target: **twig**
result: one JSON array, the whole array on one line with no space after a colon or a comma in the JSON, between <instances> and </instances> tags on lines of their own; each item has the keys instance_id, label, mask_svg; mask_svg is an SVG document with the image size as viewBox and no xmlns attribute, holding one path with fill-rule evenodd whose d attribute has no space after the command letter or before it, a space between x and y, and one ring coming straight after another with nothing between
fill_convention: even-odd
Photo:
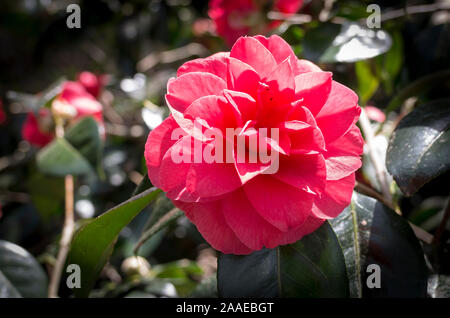
<instances>
[{"instance_id":1,"label":"twig","mask_svg":"<svg viewBox=\"0 0 450 318\"><path fill-rule=\"evenodd\" d=\"M387 201L384 196L374 189L357 181L356 180L355 186L355 190L356 190L361 193L374 198L381 202L385 205L391 209L395 211L395 207L393 206L392 202Z\"/></svg>"},{"instance_id":2,"label":"twig","mask_svg":"<svg viewBox=\"0 0 450 318\"><path fill-rule=\"evenodd\" d=\"M362 108L361 114L359 120L361 127L363 131L366 143L368 147L369 156L374 166L376 174L377 179L380 184L381 190L383 195L387 201L392 202L392 197L389 188L389 184L387 180L386 173L384 166L375 149L375 146L373 142L374 134L370 122L364 109Z\"/></svg>"},{"instance_id":3,"label":"twig","mask_svg":"<svg viewBox=\"0 0 450 318\"><path fill-rule=\"evenodd\" d=\"M449 197L447 204L442 220L438 227L434 236L433 243L436 244L438 243L441 237L445 230L450 217L450 199Z\"/></svg>"},{"instance_id":4,"label":"twig","mask_svg":"<svg viewBox=\"0 0 450 318\"><path fill-rule=\"evenodd\" d=\"M58 253L55 265L52 272L48 292L48 298L57 298L60 281L62 274L63 268L65 264L71 240L73 235L75 222L74 221L74 181L72 175L65 175L65 217L61 239L59 243L60 247ZM58 138L64 138L64 129L61 120L56 119L56 134Z\"/></svg>"},{"instance_id":5,"label":"twig","mask_svg":"<svg viewBox=\"0 0 450 318\"><path fill-rule=\"evenodd\" d=\"M331 10L332 12L333 5L336 0L325 0L323 9L320 11L319 16L319 21L324 22L328 20L330 16Z\"/></svg>"},{"instance_id":6,"label":"twig","mask_svg":"<svg viewBox=\"0 0 450 318\"><path fill-rule=\"evenodd\" d=\"M274 20L278 21L279 20L287 22L292 25L297 24L304 24L308 23L312 21L312 17L310 15L304 14L294 14L287 16L283 13L274 11L270 11L267 16L269 20Z\"/></svg>"},{"instance_id":7,"label":"twig","mask_svg":"<svg viewBox=\"0 0 450 318\"><path fill-rule=\"evenodd\" d=\"M140 72L145 72L149 70L160 63L169 64L181 60L186 59L192 56L203 56L209 54L205 47L200 44L196 43L192 43L185 46L176 49L165 51L158 53L152 53L148 55L142 59L137 63L137 70Z\"/></svg>"},{"instance_id":8,"label":"twig","mask_svg":"<svg viewBox=\"0 0 450 318\"><path fill-rule=\"evenodd\" d=\"M450 9L450 4L444 2L442 3L436 3L423 5L411 6L396 10L388 11L382 13L381 18L381 22L383 22L394 19L415 14L428 13L440 10L446 10Z\"/></svg>"}]
</instances>

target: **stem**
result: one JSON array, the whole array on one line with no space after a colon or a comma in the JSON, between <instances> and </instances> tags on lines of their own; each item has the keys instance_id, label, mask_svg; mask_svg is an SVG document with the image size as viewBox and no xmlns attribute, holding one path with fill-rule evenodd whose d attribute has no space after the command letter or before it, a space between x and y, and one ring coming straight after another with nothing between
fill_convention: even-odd
<instances>
[{"instance_id":1,"label":"stem","mask_svg":"<svg viewBox=\"0 0 450 318\"><path fill-rule=\"evenodd\" d=\"M65 175L65 216L61 239L59 243L60 247L58 253L55 265L52 272L48 292L48 298L58 298L58 291L62 274L63 268L65 264L74 230L75 225L74 218L74 180L72 175ZM56 120L56 134L58 138L64 138L64 129L61 121Z\"/></svg>"},{"instance_id":2,"label":"stem","mask_svg":"<svg viewBox=\"0 0 450 318\"><path fill-rule=\"evenodd\" d=\"M441 10L446 10L450 9L450 3L433 3L435 4L430 4L411 6L401 9L383 12L381 18L381 22L383 22L394 19L415 14L429 13Z\"/></svg>"},{"instance_id":3,"label":"stem","mask_svg":"<svg viewBox=\"0 0 450 318\"><path fill-rule=\"evenodd\" d=\"M382 193L384 197L388 202L392 202L392 197L389 188L389 184L387 180L386 173L384 165L375 150L374 141L373 143L374 134L370 122L364 109L362 107L359 121L365 137L365 140L369 150L369 156L374 166L376 174L377 179L380 185Z\"/></svg>"}]
</instances>

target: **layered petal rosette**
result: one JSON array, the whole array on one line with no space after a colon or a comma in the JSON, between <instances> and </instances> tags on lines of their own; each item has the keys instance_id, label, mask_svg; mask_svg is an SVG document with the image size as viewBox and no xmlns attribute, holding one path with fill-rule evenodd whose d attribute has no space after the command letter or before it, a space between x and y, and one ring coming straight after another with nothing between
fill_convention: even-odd
<instances>
[{"instance_id":1,"label":"layered petal rosette","mask_svg":"<svg viewBox=\"0 0 450 318\"><path fill-rule=\"evenodd\" d=\"M162 189L196 226L205 239L216 249L226 253L247 254L265 247L269 248L292 243L315 230L327 219L337 217L350 202L355 180L355 171L360 167L363 142L359 129L355 125L360 113L356 94L350 89L332 80L332 73L323 71L311 62L297 59L289 45L279 37L274 35L269 38L261 36L239 38L229 53L218 53L206 58L189 61L178 69L177 76L168 81L166 100L172 114L159 126L149 134L145 150L149 178L154 185ZM230 129L236 133L229 136ZM263 153L271 159L264 158Z\"/></svg>"}]
</instances>

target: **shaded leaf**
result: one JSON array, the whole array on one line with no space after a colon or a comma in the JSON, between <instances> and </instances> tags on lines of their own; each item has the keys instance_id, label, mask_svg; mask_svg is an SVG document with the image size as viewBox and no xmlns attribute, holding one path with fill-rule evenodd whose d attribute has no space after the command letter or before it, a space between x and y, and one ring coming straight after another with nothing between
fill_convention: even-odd
<instances>
[{"instance_id":1,"label":"shaded leaf","mask_svg":"<svg viewBox=\"0 0 450 318\"><path fill-rule=\"evenodd\" d=\"M390 138L386 161L386 165L388 170L393 176L399 187L405 195L410 196L432 179L449 170L450 166L450 99L444 99L431 102L414 109L412 112L402 119Z\"/></svg>"},{"instance_id":2,"label":"shaded leaf","mask_svg":"<svg viewBox=\"0 0 450 318\"><path fill-rule=\"evenodd\" d=\"M101 160L102 144L97 123L93 118L89 116L80 120L66 131L64 138L57 138L48 145L39 151L37 158L38 168L44 173L56 176L64 176L69 174L74 175L79 175L93 172L95 168L99 168Z\"/></svg>"},{"instance_id":3,"label":"shaded leaf","mask_svg":"<svg viewBox=\"0 0 450 318\"><path fill-rule=\"evenodd\" d=\"M7 297L14 297L37 298L46 297L47 293L47 287L48 283L46 274L34 257L21 247L17 245L7 241L0 240L0 295L5 292Z\"/></svg>"},{"instance_id":4,"label":"shaded leaf","mask_svg":"<svg viewBox=\"0 0 450 318\"><path fill-rule=\"evenodd\" d=\"M97 123L93 117L88 116L78 121L75 125L68 129L64 137L93 167L98 167L101 157L102 147L102 143L99 132L99 128Z\"/></svg>"},{"instance_id":5,"label":"shaded leaf","mask_svg":"<svg viewBox=\"0 0 450 318\"><path fill-rule=\"evenodd\" d=\"M37 155L37 165L40 171L46 174L56 176L75 175L79 175L93 172L91 165L80 153L63 138L57 138L48 145L39 151Z\"/></svg>"},{"instance_id":6,"label":"shaded leaf","mask_svg":"<svg viewBox=\"0 0 450 318\"><path fill-rule=\"evenodd\" d=\"M332 220L331 223L342 247L346 262L350 285L350 292L352 297L425 297L427 284L426 269L423 252L419 242L415 236L407 221L393 211L374 199L355 192L352 198L352 203L337 218ZM366 272L369 264L376 264L380 266L381 288L370 289L367 285L367 278L372 272Z\"/></svg>"},{"instance_id":7,"label":"shaded leaf","mask_svg":"<svg viewBox=\"0 0 450 318\"><path fill-rule=\"evenodd\" d=\"M450 81L450 69L442 71L440 71L423 77L409 84L398 92L388 105L385 110L386 114L390 112L395 110L402 105L404 101L410 97L419 96L438 86L442 86Z\"/></svg>"},{"instance_id":8,"label":"shaded leaf","mask_svg":"<svg viewBox=\"0 0 450 318\"><path fill-rule=\"evenodd\" d=\"M319 229L293 244L278 247L274 249L263 249L248 255L242 255L220 254L218 261L218 288L220 296L225 297L348 297L349 293L347 276L344 259L339 243L329 223L325 222Z\"/></svg>"},{"instance_id":9,"label":"shaded leaf","mask_svg":"<svg viewBox=\"0 0 450 318\"><path fill-rule=\"evenodd\" d=\"M104 266L112 251L116 240L121 230L140 212L152 201L154 200L160 191L154 187L133 197L96 218L91 222L83 227L75 236L72 242L70 252L68 258L68 264L79 264L82 273L81 284L81 288L74 290L76 297L87 297L97 278L100 272Z\"/></svg>"}]
</instances>

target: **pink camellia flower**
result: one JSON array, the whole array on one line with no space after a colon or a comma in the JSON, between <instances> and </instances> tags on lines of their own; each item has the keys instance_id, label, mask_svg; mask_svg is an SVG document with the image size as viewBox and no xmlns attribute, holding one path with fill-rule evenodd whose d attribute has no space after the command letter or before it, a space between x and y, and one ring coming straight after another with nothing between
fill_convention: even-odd
<instances>
[{"instance_id":1,"label":"pink camellia flower","mask_svg":"<svg viewBox=\"0 0 450 318\"><path fill-rule=\"evenodd\" d=\"M105 77L102 75L97 75L87 71L83 71L78 75L77 82L81 84L85 89L86 91L90 93L93 97L98 98L102 90L105 83Z\"/></svg>"},{"instance_id":2,"label":"pink camellia flower","mask_svg":"<svg viewBox=\"0 0 450 318\"><path fill-rule=\"evenodd\" d=\"M261 33L265 33L276 27L280 23L276 21L269 22L265 16L268 9L280 12L287 16L296 13L302 6L304 0L276 0L271 2L266 0L211 0L209 3L209 16L215 23L217 33L224 38L230 47L240 37L246 35L251 35Z\"/></svg>"},{"instance_id":3,"label":"pink camellia flower","mask_svg":"<svg viewBox=\"0 0 450 318\"><path fill-rule=\"evenodd\" d=\"M57 112L69 119L73 122L81 118L88 116L92 116L99 124L100 133L104 138L103 107L79 82L66 81L63 85L62 89L60 93L53 102L53 106ZM51 113L49 109L41 107L38 118L33 112L29 112L22 128L22 135L25 140L38 147L42 147L49 143L54 138L54 134L48 129L42 126L52 126L47 122L51 122Z\"/></svg>"},{"instance_id":4,"label":"pink camellia flower","mask_svg":"<svg viewBox=\"0 0 450 318\"><path fill-rule=\"evenodd\" d=\"M225 253L247 254L265 247L270 248L295 242L305 235L314 231L327 219L337 217L350 202L355 180L355 171L360 167L363 142L360 132L355 124L360 113L356 94L349 88L332 80L332 73L323 71L311 62L297 59L289 45L277 35L268 38L261 36L239 38L229 53L218 53L206 58L189 61L178 69L177 76L168 81L166 100L172 113L166 120L149 134L145 149L149 177L153 185L162 189L196 226L205 239L216 249ZM205 153L214 153L221 144L233 144L231 160L207 162L195 158L198 147ZM271 163L241 159L264 148L278 156L278 169L268 173ZM261 148L246 145L243 158L233 143L235 139L249 139L256 135ZM228 138L228 129L237 129L239 133L236 138ZM277 132L278 136L261 134L264 128ZM181 153L190 160L174 161ZM215 132L214 139L206 136L211 130Z\"/></svg>"}]
</instances>

